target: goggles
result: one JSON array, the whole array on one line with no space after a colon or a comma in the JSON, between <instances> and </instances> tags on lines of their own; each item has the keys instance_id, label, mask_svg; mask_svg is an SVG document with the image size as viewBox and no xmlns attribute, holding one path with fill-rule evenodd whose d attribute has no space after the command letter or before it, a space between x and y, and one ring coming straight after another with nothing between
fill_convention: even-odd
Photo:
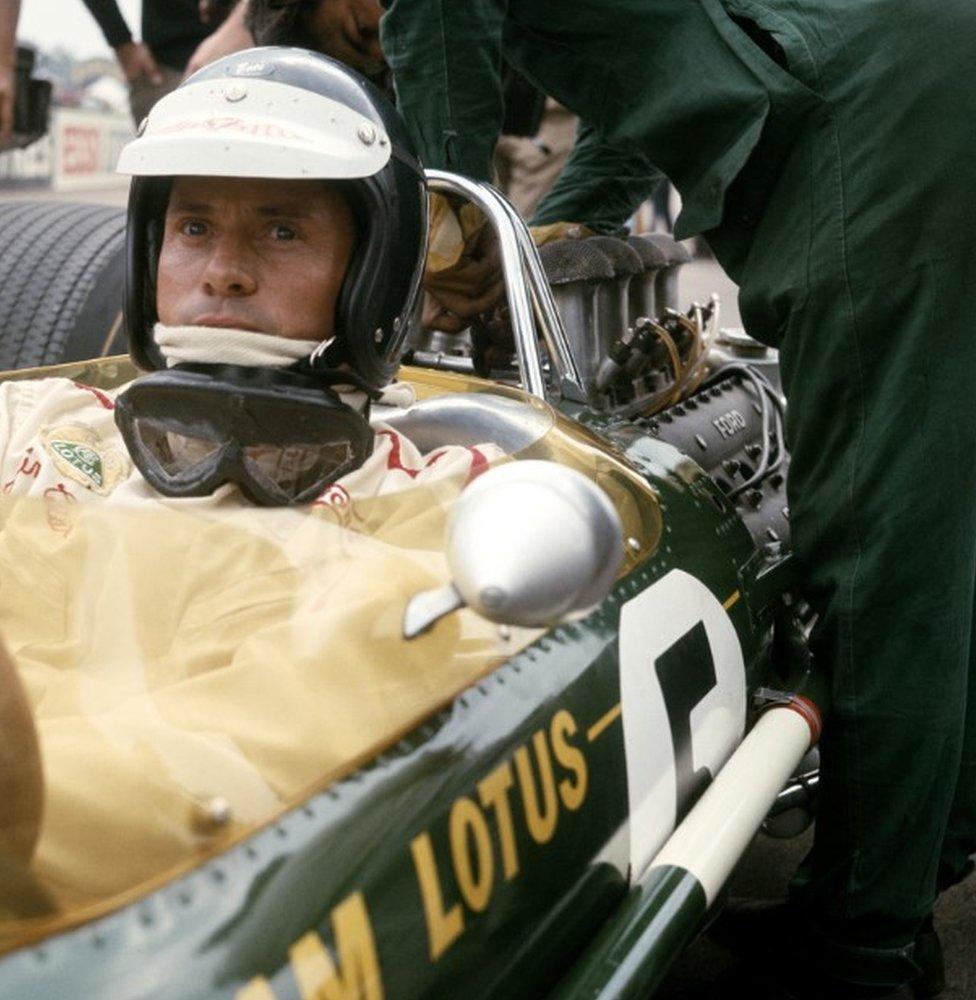
<instances>
[{"instance_id":1,"label":"goggles","mask_svg":"<svg viewBox=\"0 0 976 1000\"><path fill-rule=\"evenodd\" d=\"M333 371L309 373L222 365L185 364L140 378L116 399L115 418L131 457L146 480L161 494L172 497L208 496L220 485L233 481L253 503L270 507L312 502L330 483L363 464L372 452L374 436L368 422L368 395L364 414L345 403L331 386L360 383L353 373Z\"/></svg>"}]
</instances>

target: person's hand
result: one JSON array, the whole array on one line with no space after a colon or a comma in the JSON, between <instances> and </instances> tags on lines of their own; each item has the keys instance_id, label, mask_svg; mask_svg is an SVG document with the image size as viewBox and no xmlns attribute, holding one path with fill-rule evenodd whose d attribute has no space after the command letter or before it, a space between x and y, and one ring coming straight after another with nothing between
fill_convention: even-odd
<instances>
[{"instance_id":1,"label":"person's hand","mask_svg":"<svg viewBox=\"0 0 976 1000\"><path fill-rule=\"evenodd\" d=\"M472 235L471 219L466 219L453 238L454 242L464 239L464 248L455 251L456 261L452 263L449 253L446 260L431 253L424 279L425 298L422 319L423 327L450 333L459 332L469 326L471 321L495 309L504 299L504 287L497 239L487 226L480 222ZM595 233L582 223L559 222L529 229L536 246L566 239L583 239ZM439 203L432 201L431 224L431 241L434 246L447 241L438 240L438 228L449 229L451 219L444 219L446 202ZM493 339L500 344L512 339L507 330L507 311L503 309L494 313L487 325L493 333Z\"/></svg>"},{"instance_id":2,"label":"person's hand","mask_svg":"<svg viewBox=\"0 0 976 1000\"><path fill-rule=\"evenodd\" d=\"M254 46L254 39L244 22L244 4L240 2L223 24L212 34L201 42L192 55L186 67L185 76L188 77L204 66L225 56ZM202 19L205 0L201 5L201 20Z\"/></svg>"},{"instance_id":3,"label":"person's hand","mask_svg":"<svg viewBox=\"0 0 976 1000\"><path fill-rule=\"evenodd\" d=\"M10 139L13 127L15 92L15 73L12 65L0 63L0 145Z\"/></svg>"},{"instance_id":4,"label":"person's hand","mask_svg":"<svg viewBox=\"0 0 976 1000\"><path fill-rule=\"evenodd\" d=\"M425 301L422 319L425 327L451 333L459 332L469 326L471 320L494 307L500 300L504 291L497 241L481 212L474 205L466 204L457 210L447 197L433 192L430 196L430 238L424 276Z\"/></svg>"},{"instance_id":5,"label":"person's hand","mask_svg":"<svg viewBox=\"0 0 976 1000\"><path fill-rule=\"evenodd\" d=\"M467 248L454 265L434 272L428 267L424 277L425 301L424 310L425 324L428 328L456 334L468 326L473 319L491 310L501 302L504 296L504 288L498 244L493 231L484 225L471 246Z\"/></svg>"},{"instance_id":6,"label":"person's hand","mask_svg":"<svg viewBox=\"0 0 976 1000\"><path fill-rule=\"evenodd\" d=\"M128 41L119 45L115 49L117 59L127 80L131 84L143 77L147 77L153 85L160 85L163 81L162 74L148 46L141 42Z\"/></svg>"},{"instance_id":7,"label":"person's hand","mask_svg":"<svg viewBox=\"0 0 976 1000\"><path fill-rule=\"evenodd\" d=\"M306 16L305 30L314 42L313 48L342 62L367 76L376 76L387 66L379 40L379 25L384 10L378 0L320 0Z\"/></svg>"}]
</instances>

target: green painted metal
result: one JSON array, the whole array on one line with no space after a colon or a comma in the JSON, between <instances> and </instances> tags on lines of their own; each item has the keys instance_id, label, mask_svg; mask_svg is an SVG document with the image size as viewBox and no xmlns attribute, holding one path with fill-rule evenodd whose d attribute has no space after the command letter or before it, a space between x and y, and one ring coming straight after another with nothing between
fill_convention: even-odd
<instances>
[{"instance_id":1,"label":"green painted metal","mask_svg":"<svg viewBox=\"0 0 976 1000\"><path fill-rule=\"evenodd\" d=\"M552 1000L636 1000L648 997L661 983L673 960L690 941L707 913L705 891L692 873L678 867L654 867L632 891L604 927L581 961L574 966L552 995Z\"/></svg>"}]
</instances>

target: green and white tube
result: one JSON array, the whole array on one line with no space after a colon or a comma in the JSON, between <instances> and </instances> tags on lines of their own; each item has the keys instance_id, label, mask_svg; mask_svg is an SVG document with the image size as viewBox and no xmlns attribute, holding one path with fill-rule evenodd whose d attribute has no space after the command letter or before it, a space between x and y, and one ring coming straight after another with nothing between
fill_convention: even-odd
<instances>
[{"instance_id":1,"label":"green and white tube","mask_svg":"<svg viewBox=\"0 0 976 1000\"><path fill-rule=\"evenodd\" d=\"M554 991L555 998L600 998L604 1000L647 997L661 982L675 956L689 943L783 787L811 745L820 737L820 711L809 699L795 695L788 701L770 708L761 717L682 823L676 828L616 913L610 918L586 953Z\"/></svg>"}]
</instances>

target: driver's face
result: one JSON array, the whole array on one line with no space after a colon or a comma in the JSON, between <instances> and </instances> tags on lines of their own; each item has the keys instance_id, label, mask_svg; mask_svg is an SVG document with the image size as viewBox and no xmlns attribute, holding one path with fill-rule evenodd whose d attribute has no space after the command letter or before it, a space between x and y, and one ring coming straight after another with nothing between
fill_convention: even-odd
<instances>
[{"instance_id":1,"label":"driver's face","mask_svg":"<svg viewBox=\"0 0 976 1000\"><path fill-rule=\"evenodd\" d=\"M239 328L295 339L320 341L333 336L337 300L355 243L355 226L345 198L321 181L194 177L178 177L174 182L167 210L157 278L157 315L168 326L188 325Z\"/></svg>"}]
</instances>

